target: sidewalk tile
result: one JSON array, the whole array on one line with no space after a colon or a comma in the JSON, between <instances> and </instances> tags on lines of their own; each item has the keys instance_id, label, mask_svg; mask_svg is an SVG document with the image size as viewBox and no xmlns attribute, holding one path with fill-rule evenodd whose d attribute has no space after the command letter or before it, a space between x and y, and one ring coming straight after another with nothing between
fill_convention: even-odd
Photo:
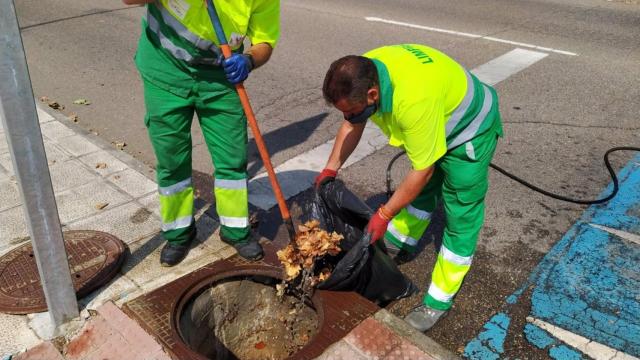
<instances>
[{"instance_id":1,"label":"sidewalk tile","mask_svg":"<svg viewBox=\"0 0 640 360\"><path fill-rule=\"evenodd\" d=\"M127 169L127 170L110 175L107 179L130 195L135 198L157 191L158 187L157 184L138 172L132 169Z\"/></svg>"},{"instance_id":2,"label":"sidewalk tile","mask_svg":"<svg viewBox=\"0 0 640 360\"><path fill-rule=\"evenodd\" d=\"M41 341L36 335L28 326L27 317L22 315L12 315L0 313L0 329L4 329L6 331L10 329L10 336L0 336L0 357L7 355L33 347L39 344Z\"/></svg>"},{"instance_id":3,"label":"sidewalk tile","mask_svg":"<svg viewBox=\"0 0 640 360\"><path fill-rule=\"evenodd\" d=\"M9 153L8 144L5 134L2 132L0 132L0 154Z\"/></svg>"},{"instance_id":4,"label":"sidewalk tile","mask_svg":"<svg viewBox=\"0 0 640 360\"><path fill-rule=\"evenodd\" d=\"M75 156L80 156L94 152L101 149L88 140L85 136L78 134L70 136L58 139L58 143L67 151Z\"/></svg>"},{"instance_id":5,"label":"sidewalk tile","mask_svg":"<svg viewBox=\"0 0 640 360\"><path fill-rule=\"evenodd\" d=\"M7 179L8 180L0 180L0 211L4 210L20 205L22 201L20 197L19 189L17 183L14 182Z\"/></svg>"},{"instance_id":6,"label":"sidewalk tile","mask_svg":"<svg viewBox=\"0 0 640 360\"><path fill-rule=\"evenodd\" d=\"M370 358L360 353L356 350L349 344L343 340L340 341L332 345L325 350L323 354L316 358L318 360L369 360Z\"/></svg>"},{"instance_id":7,"label":"sidewalk tile","mask_svg":"<svg viewBox=\"0 0 640 360\"><path fill-rule=\"evenodd\" d=\"M103 212L133 199L126 195L115 189L109 184L103 181L97 181L58 193L56 197L60 219L62 223L67 223L96 213ZM105 208L101 209L96 208L100 204L108 204Z\"/></svg>"},{"instance_id":8,"label":"sidewalk tile","mask_svg":"<svg viewBox=\"0 0 640 360\"><path fill-rule=\"evenodd\" d=\"M139 199L138 198L138 202L154 214L159 217L160 217L159 205L159 197L157 191L153 193L145 196Z\"/></svg>"},{"instance_id":9,"label":"sidewalk tile","mask_svg":"<svg viewBox=\"0 0 640 360\"><path fill-rule=\"evenodd\" d=\"M373 357L382 358L395 348L401 345L402 341L397 335L380 323L372 318L368 318L350 332L344 339L347 342L366 355Z\"/></svg>"},{"instance_id":10,"label":"sidewalk tile","mask_svg":"<svg viewBox=\"0 0 640 360\"><path fill-rule=\"evenodd\" d=\"M430 356L424 353L419 349L413 345L405 341L403 341L401 345L393 349L387 354L385 355L385 359L392 360L436 360L436 358Z\"/></svg>"},{"instance_id":11,"label":"sidewalk tile","mask_svg":"<svg viewBox=\"0 0 640 360\"><path fill-rule=\"evenodd\" d=\"M69 160L61 163L57 163L50 167L51 180L53 185L54 190L56 193L70 188L75 188L99 179L97 175L92 173L88 170L77 160Z\"/></svg>"},{"instance_id":12,"label":"sidewalk tile","mask_svg":"<svg viewBox=\"0 0 640 360\"><path fill-rule=\"evenodd\" d=\"M126 299L129 295L134 293L139 290L138 286L128 278L122 275L118 275L118 277L110 282L110 283L93 292L79 301L82 307L85 303L86 304L85 308L94 310L109 301L119 301L122 299Z\"/></svg>"},{"instance_id":13,"label":"sidewalk tile","mask_svg":"<svg viewBox=\"0 0 640 360\"><path fill-rule=\"evenodd\" d=\"M7 152L5 153L0 153L0 166L2 166L8 173L8 175L14 175L13 166L10 154Z\"/></svg>"},{"instance_id":14,"label":"sidewalk tile","mask_svg":"<svg viewBox=\"0 0 640 360\"><path fill-rule=\"evenodd\" d=\"M0 166L0 181L6 181L10 180L11 175L8 170L6 170L1 164Z\"/></svg>"},{"instance_id":15,"label":"sidewalk tile","mask_svg":"<svg viewBox=\"0 0 640 360\"><path fill-rule=\"evenodd\" d=\"M113 156L108 152L104 150L99 151L95 152L79 157L80 161L85 164L99 174L103 176L107 176L116 172L122 171L128 168L128 166ZM96 166L101 163L107 164L105 168L97 168Z\"/></svg>"},{"instance_id":16,"label":"sidewalk tile","mask_svg":"<svg viewBox=\"0 0 640 360\"><path fill-rule=\"evenodd\" d=\"M202 239L199 233L197 242L193 244L186 258L179 264L170 268L160 266L160 252L165 243L160 233L150 239L131 244L130 247L131 256L126 259L121 271L126 277L130 279L144 290L150 289L171 281L198 268L198 267L207 263L216 261L220 259L219 254L204 244Z\"/></svg>"},{"instance_id":17,"label":"sidewalk tile","mask_svg":"<svg viewBox=\"0 0 640 360\"><path fill-rule=\"evenodd\" d=\"M44 140L44 145L47 159L47 163L50 167L55 164L64 162L71 159L71 156L61 148L61 146L49 140Z\"/></svg>"},{"instance_id":18,"label":"sidewalk tile","mask_svg":"<svg viewBox=\"0 0 640 360\"><path fill-rule=\"evenodd\" d=\"M65 360L53 344L49 341L45 341L23 353L19 354L11 359L13 360Z\"/></svg>"},{"instance_id":19,"label":"sidewalk tile","mask_svg":"<svg viewBox=\"0 0 640 360\"><path fill-rule=\"evenodd\" d=\"M131 243L144 238L159 231L160 229L160 220L154 216L141 206L136 203L132 202L109 209L108 208L93 216L67 224L68 229L86 229L103 231L111 234L119 238L126 243Z\"/></svg>"},{"instance_id":20,"label":"sidewalk tile","mask_svg":"<svg viewBox=\"0 0 640 360\"><path fill-rule=\"evenodd\" d=\"M13 245L13 242L18 239L28 236L28 233L25 221L22 207L20 206L5 210L0 212L0 251Z\"/></svg>"},{"instance_id":21,"label":"sidewalk tile","mask_svg":"<svg viewBox=\"0 0 640 360\"><path fill-rule=\"evenodd\" d=\"M139 359L170 360L169 356L163 352L162 347L133 320L127 316L110 301L97 309L98 315L89 320L80 334L71 340L67 346L66 355L67 360L84 359L82 360L97 359Z\"/></svg>"},{"instance_id":22,"label":"sidewalk tile","mask_svg":"<svg viewBox=\"0 0 640 360\"><path fill-rule=\"evenodd\" d=\"M53 116L50 115L50 114L43 110L38 106L36 106L38 118L39 118L39 123L41 124L49 122L55 120Z\"/></svg>"},{"instance_id":23,"label":"sidewalk tile","mask_svg":"<svg viewBox=\"0 0 640 360\"><path fill-rule=\"evenodd\" d=\"M51 122L42 123L40 127L43 135L45 137L52 140L57 140L64 137L70 136L76 134L73 130L58 121L49 121Z\"/></svg>"}]
</instances>

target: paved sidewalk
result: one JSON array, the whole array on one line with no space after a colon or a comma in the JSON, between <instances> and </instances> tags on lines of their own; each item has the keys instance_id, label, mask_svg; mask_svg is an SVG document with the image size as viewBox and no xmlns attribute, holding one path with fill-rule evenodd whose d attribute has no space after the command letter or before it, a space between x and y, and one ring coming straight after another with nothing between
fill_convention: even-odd
<instances>
[{"instance_id":1,"label":"paved sidewalk","mask_svg":"<svg viewBox=\"0 0 640 360\"><path fill-rule=\"evenodd\" d=\"M0 333L13 335L0 337L0 358L12 355L14 359L120 359L127 358L161 360L169 358L157 341L119 309L122 304L170 282L207 264L233 255L235 251L220 241L218 234L218 222L206 213L206 204L196 203L198 238L186 259L178 266L169 269L159 266L159 255L163 240L159 234L160 222L153 170L61 117L38 109L45 147L63 230L99 230L113 234L126 243L130 250L118 275L109 284L80 300L82 322L76 328L80 330L62 339L46 339L43 334L48 320L47 313L32 314L24 316L0 314ZM453 355L385 310L381 310L363 322L344 338L327 349L321 359L451 359ZM14 177L4 132L0 127L0 255L28 241L18 188Z\"/></svg>"}]
</instances>

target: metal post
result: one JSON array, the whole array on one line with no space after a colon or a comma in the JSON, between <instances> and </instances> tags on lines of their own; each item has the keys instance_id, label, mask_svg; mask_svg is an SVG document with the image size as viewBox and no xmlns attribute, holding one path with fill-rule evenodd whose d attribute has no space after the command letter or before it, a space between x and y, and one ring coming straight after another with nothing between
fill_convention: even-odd
<instances>
[{"instance_id":1,"label":"metal post","mask_svg":"<svg viewBox=\"0 0 640 360\"><path fill-rule=\"evenodd\" d=\"M52 324L54 329L79 316L78 306L72 282L48 166L22 41L13 0L0 0L0 115L5 131L15 172L23 201L23 207Z\"/></svg>"}]
</instances>

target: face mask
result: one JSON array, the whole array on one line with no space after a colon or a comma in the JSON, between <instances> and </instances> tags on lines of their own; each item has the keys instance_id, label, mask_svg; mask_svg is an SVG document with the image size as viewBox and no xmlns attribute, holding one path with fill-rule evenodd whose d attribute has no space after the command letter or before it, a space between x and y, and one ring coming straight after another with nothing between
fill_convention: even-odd
<instances>
[{"instance_id":1,"label":"face mask","mask_svg":"<svg viewBox=\"0 0 640 360\"><path fill-rule=\"evenodd\" d=\"M345 120L346 120L353 124L359 124L365 122L372 115L377 111L377 104L374 103L365 107L360 113L351 115L352 116L346 117L345 116Z\"/></svg>"}]
</instances>

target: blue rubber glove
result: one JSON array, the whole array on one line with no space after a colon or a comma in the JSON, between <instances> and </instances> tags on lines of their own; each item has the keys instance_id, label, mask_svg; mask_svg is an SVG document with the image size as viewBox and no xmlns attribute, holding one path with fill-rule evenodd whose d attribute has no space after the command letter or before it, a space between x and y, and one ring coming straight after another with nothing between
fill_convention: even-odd
<instances>
[{"instance_id":1,"label":"blue rubber glove","mask_svg":"<svg viewBox=\"0 0 640 360\"><path fill-rule=\"evenodd\" d=\"M252 63L249 55L245 54L233 54L232 56L224 60L223 65L225 73L227 78L231 83L235 85L241 83L248 77L249 73L252 69Z\"/></svg>"}]
</instances>

